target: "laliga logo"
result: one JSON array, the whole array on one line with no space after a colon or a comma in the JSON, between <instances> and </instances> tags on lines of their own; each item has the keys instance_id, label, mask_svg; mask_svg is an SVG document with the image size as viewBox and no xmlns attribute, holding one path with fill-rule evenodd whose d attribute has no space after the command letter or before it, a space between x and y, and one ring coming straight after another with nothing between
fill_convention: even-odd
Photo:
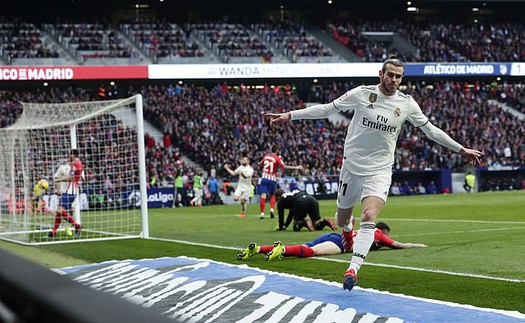
<instances>
[{"instance_id":1,"label":"laliga logo","mask_svg":"<svg viewBox=\"0 0 525 323\"><path fill-rule=\"evenodd\" d=\"M134 207L139 207L141 203L141 199L140 192L138 191L132 191L128 197L128 200L129 204L136 206Z\"/></svg>"},{"instance_id":2,"label":"laliga logo","mask_svg":"<svg viewBox=\"0 0 525 323\"><path fill-rule=\"evenodd\" d=\"M152 194L148 194L147 201L150 202L160 202L164 204L170 201L173 201L174 197L173 194L168 194L160 192L157 192ZM135 190L130 193L128 197L128 203L135 206L135 207L139 207L141 204L141 199L140 192Z\"/></svg>"},{"instance_id":3,"label":"laliga logo","mask_svg":"<svg viewBox=\"0 0 525 323\"><path fill-rule=\"evenodd\" d=\"M157 202L166 203L173 200L173 194L167 194L160 192L156 192L156 193L149 195L148 193L148 202Z\"/></svg>"}]
</instances>

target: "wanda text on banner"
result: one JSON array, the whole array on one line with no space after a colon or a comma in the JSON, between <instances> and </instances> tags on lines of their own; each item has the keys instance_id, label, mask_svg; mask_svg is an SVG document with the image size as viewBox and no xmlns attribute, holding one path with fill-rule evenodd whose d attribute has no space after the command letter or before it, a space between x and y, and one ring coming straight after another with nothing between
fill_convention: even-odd
<instances>
[{"instance_id":1,"label":"wanda text on banner","mask_svg":"<svg viewBox=\"0 0 525 323\"><path fill-rule=\"evenodd\" d=\"M291 79L295 78L342 77L377 77L382 65L381 63L329 63L325 64L180 64L136 66L88 66L22 67L0 67L0 81L48 81L55 80L71 81L80 80L155 79L176 80L187 79L266 79L280 78ZM406 77L431 76L464 76L468 77L483 76L525 76L525 62L509 63L406 63L405 73Z\"/></svg>"}]
</instances>

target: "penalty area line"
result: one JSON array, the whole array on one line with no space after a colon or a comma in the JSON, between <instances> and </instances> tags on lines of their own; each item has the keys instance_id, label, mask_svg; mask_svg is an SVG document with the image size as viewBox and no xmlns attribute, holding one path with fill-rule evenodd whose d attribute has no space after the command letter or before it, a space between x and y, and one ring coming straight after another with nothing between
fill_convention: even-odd
<instances>
[{"instance_id":1,"label":"penalty area line","mask_svg":"<svg viewBox=\"0 0 525 323\"><path fill-rule=\"evenodd\" d=\"M523 225L525 222L521 221L502 221L480 220L475 220L453 219L426 219L404 218L394 218L382 217L381 220L389 221L414 222L434 222L457 223L472 223L495 224L519 224Z\"/></svg>"},{"instance_id":2,"label":"penalty area line","mask_svg":"<svg viewBox=\"0 0 525 323\"><path fill-rule=\"evenodd\" d=\"M441 270L436 270L416 267L393 265L387 264L373 263L365 262L364 265L389 268L408 270L441 274L457 276L463 277L478 278L517 283L524 283L525 280L515 279L482 275L477 274L463 273ZM204 247L209 247L218 249L233 250L240 251L242 248L201 243L194 242L181 240L161 238L156 238L150 237L149 240L180 243L183 244L199 246ZM313 257L309 259L335 262L348 263L348 260L337 259L333 258L319 257Z\"/></svg>"},{"instance_id":3,"label":"penalty area line","mask_svg":"<svg viewBox=\"0 0 525 323\"><path fill-rule=\"evenodd\" d=\"M151 240L180 243L183 244L199 246L205 247L209 247L219 249L236 250L240 251L242 249L240 248L232 247L216 245L201 243L194 242L181 240L172 239L160 238L149 237L148 239Z\"/></svg>"},{"instance_id":4,"label":"penalty area line","mask_svg":"<svg viewBox=\"0 0 525 323\"><path fill-rule=\"evenodd\" d=\"M447 231L440 232L420 233L405 234L395 235L391 235L392 238L403 237L421 236L436 235L456 234L471 233L477 233L482 232L497 231L518 230L520 230L525 229L525 227L509 227L507 228L499 228L481 229L469 230Z\"/></svg>"},{"instance_id":5,"label":"penalty area line","mask_svg":"<svg viewBox=\"0 0 525 323\"><path fill-rule=\"evenodd\" d=\"M491 276L475 274L455 272L450 271L429 269L416 267L404 266L385 264L364 262L364 265L389 268L408 270L449 275L465 277L487 279L500 281L520 283L524 283L525 280L507 278ZM323 257L313 257L313 259L336 262L349 263L349 261L347 260L336 259Z\"/></svg>"}]
</instances>

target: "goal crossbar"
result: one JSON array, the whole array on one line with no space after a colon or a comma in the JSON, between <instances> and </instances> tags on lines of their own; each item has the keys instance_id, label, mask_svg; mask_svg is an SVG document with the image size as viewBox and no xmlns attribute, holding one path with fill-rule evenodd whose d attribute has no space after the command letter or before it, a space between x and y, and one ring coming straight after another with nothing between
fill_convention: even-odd
<instances>
[{"instance_id":1,"label":"goal crossbar","mask_svg":"<svg viewBox=\"0 0 525 323\"><path fill-rule=\"evenodd\" d=\"M110 104L101 109L82 116L79 116L70 120L59 122L53 120L56 116L44 114L43 115L50 118L50 121L46 118L39 118L40 115L30 113L25 108L18 120L11 126L4 128L0 128L0 130L7 131L15 129L25 130L26 129L37 129L64 126L85 121L91 119L97 115L105 113L114 109L119 106L132 104L142 95L137 95L121 100L114 100L102 101ZM74 103L59 103L54 105L57 107L68 108L76 106L81 106L86 104L86 102L76 102ZM48 104L43 103L35 103L19 102L25 107L42 107ZM44 123L48 121L51 123Z\"/></svg>"}]
</instances>

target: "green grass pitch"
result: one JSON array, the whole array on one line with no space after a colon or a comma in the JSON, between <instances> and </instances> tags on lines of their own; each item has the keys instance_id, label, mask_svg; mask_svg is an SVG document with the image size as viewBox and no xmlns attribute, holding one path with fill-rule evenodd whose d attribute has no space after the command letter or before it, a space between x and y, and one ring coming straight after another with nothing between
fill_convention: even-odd
<instances>
[{"instance_id":1,"label":"green grass pitch","mask_svg":"<svg viewBox=\"0 0 525 323\"><path fill-rule=\"evenodd\" d=\"M510 192L401 197L391 198L378 218L391 226L391 237L402 242L426 243L429 248L402 250L384 250L370 253L359 274L359 286L409 295L478 306L525 312L525 191ZM149 210L150 237L190 242L195 244L180 243L168 241L139 239L25 247L0 241L1 247L50 267L61 267L112 260L169 257L183 255L237 264L244 263L250 266L339 282L348 265L349 254L326 257L335 261L286 257L279 261L266 262L262 255L257 255L244 262L236 261L237 250L246 247L251 240L263 244L271 244L279 239L286 244L299 244L315 238L321 232L274 231L276 219L258 219L258 205L250 204L245 218L237 217L241 206L215 206ZM336 209L335 201L320 201L322 215L332 217ZM360 210L356 208L354 215L359 214Z\"/></svg>"}]
</instances>

